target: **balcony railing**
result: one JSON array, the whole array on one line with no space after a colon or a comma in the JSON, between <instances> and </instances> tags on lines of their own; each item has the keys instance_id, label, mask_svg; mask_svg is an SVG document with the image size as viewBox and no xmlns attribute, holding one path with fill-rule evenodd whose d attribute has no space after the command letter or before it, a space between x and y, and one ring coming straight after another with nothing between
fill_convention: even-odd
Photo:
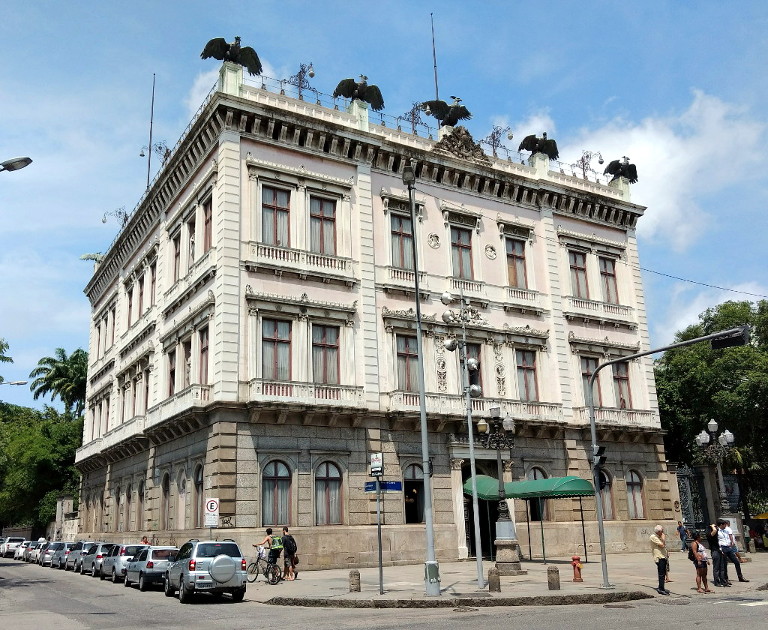
<instances>
[{"instance_id":1,"label":"balcony railing","mask_svg":"<svg viewBox=\"0 0 768 630\"><path fill-rule=\"evenodd\" d=\"M82 446L76 450L76 456L75 461L79 462L100 453L102 450L102 438L97 438Z\"/></svg>"},{"instance_id":2,"label":"balcony railing","mask_svg":"<svg viewBox=\"0 0 768 630\"><path fill-rule=\"evenodd\" d=\"M503 415L510 415L517 419L563 421L562 405L553 403L526 401L512 401L504 399L480 398L471 399L472 411L481 414L487 414L492 407L500 407ZM426 409L428 413L439 413L461 415L466 414L466 398L461 395L453 395L426 393ZM419 395L415 392L396 391L384 394L384 403L389 411L419 411Z\"/></svg>"},{"instance_id":3,"label":"balcony railing","mask_svg":"<svg viewBox=\"0 0 768 630\"><path fill-rule=\"evenodd\" d=\"M193 407L198 407L206 404L210 401L211 389L210 385L191 385L153 407L147 412L145 429L158 424L166 419Z\"/></svg>"},{"instance_id":4,"label":"balcony railing","mask_svg":"<svg viewBox=\"0 0 768 630\"><path fill-rule=\"evenodd\" d=\"M619 319L634 322L634 309L628 306L585 299L573 296L567 296L567 309L576 314L596 318L603 317L613 319Z\"/></svg>"},{"instance_id":5,"label":"balcony railing","mask_svg":"<svg viewBox=\"0 0 768 630\"><path fill-rule=\"evenodd\" d=\"M131 437L142 433L145 425L145 416L134 416L134 417L110 430L101 437L101 450L105 450L110 448Z\"/></svg>"},{"instance_id":6,"label":"balcony railing","mask_svg":"<svg viewBox=\"0 0 768 630\"><path fill-rule=\"evenodd\" d=\"M452 289L458 292L464 292L465 294L480 295L483 293L484 283L478 281L453 277L451 280L451 285Z\"/></svg>"},{"instance_id":7,"label":"balcony railing","mask_svg":"<svg viewBox=\"0 0 768 630\"><path fill-rule=\"evenodd\" d=\"M274 245L259 243L250 243L250 259L247 263L256 267L278 270L288 273L294 273L303 277L311 276L323 278L335 278L349 283L356 282L358 278L355 265L352 259Z\"/></svg>"},{"instance_id":8,"label":"balcony railing","mask_svg":"<svg viewBox=\"0 0 768 630\"><path fill-rule=\"evenodd\" d=\"M659 426L660 421L657 413L649 410L643 410L608 408L602 407L595 409L595 419L597 423L602 424L654 427ZM585 424L589 424L589 411L588 407L574 408L574 414L578 422Z\"/></svg>"},{"instance_id":9,"label":"balcony railing","mask_svg":"<svg viewBox=\"0 0 768 630\"><path fill-rule=\"evenodd\" d=\"M249 399L270 402L291 402L324 406L360 407L364 406L363 388L358 386L336 385L290 381L276 381L261 379L253 379L249 385Z\"/></svg>"}]
</instances>

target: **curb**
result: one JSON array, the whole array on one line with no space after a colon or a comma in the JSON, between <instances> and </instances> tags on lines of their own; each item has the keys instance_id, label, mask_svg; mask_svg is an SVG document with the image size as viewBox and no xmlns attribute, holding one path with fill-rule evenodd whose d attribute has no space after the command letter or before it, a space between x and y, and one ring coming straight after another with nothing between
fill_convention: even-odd
<instances>
[{"instance_id":1,"label":"curb","mask_svg":"<svg viewBox=\"0 0 768 630\"><path fill-rule=\"evenodd\" d=\"M647 599L654 599L653 595L638 591L568 595L559 596L555 595L538 596L481 598L475 597L451 597L436 599L348 599L283 597L272 598L263 603L267 605L336 608L416 608L421 609L436 608L518 606L538 606L613 603Z\"/></svg>"}]
</instances>

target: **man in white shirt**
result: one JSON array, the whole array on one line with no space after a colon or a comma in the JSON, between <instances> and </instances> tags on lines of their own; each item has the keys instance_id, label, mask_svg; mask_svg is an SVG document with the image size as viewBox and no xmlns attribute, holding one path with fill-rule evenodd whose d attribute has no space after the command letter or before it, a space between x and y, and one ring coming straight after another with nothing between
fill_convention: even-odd
<instances>
[{"instance_id":1,"label":"man in white shirt","mask_svg":"<svg viewBox=\"0 0 768 630\"><path fill-rule=\"evenodd\" d=\"M718 527L718 541L723 559L722 568L725 573L724 580L728 584L726 566L727 561L732 562L735 566L736 571L740 582L749 582L749 580L744 578L742 573L740 561L736 552L736 548L735 539L729 521L725 519L719 519L717 523ZM721 574L721 581L724 579Z\"/></svg>"}]
</instances>

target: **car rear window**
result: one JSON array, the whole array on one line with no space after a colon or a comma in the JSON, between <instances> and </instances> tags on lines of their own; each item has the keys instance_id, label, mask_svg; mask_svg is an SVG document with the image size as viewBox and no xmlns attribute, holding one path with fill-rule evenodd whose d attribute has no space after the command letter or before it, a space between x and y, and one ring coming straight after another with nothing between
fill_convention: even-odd
<instances>
[{"instance_id":1,"label":"car rear window","mask_svg":"<svg viewBox=\"0 0 768 630\"><path fill-rule=\"evenodd\" d=\"M55 542L57 543L51 543L47 550L50 551L54 551L63 548L63 543L59 542Z\"/></svg>"},{"instance_id":2,"label":"car rear window","mask_svg":"<svg viewBox=\"0 0 768 630\"><path fill-rule=\"evenodd\" d=\"M152 558L155 560L166 560L177 554L177 550L164 549L152 550Z\"/></svg>"},{"instance_id":3,"label":"car rear window","mask_svg":"<svg viewBox=\"0 0 768 630\"><path fill-rule=\"evenodd\" d=\"M199 545L196 556L202 558L214 557L223 554L233 557L240 557L241 555L239 548L236 543L204 543Z\"/></svg>"},{"instance_id":4,"label":"car rear window","mask_svg":"<svg viewBox=\"0 0 768 630\"><path fill-rule=\"evenodd\" d=\"M125 547L125 551L124 556L133 556L140 552L144 547L144 545L131 545Z\"/></svg>"},{"instance_id":5,"label":"car rear window","mask_svg":"<svg viewBox=\"0 0 768 630\"><path fill-rule=\"evenodd\" d=\"M19 543L24 542L25 539L22 537L16 538L12 537L10 538L9 538L7 542L10 543L14 543L18 542Z\"/></svg>"}]
</instances>

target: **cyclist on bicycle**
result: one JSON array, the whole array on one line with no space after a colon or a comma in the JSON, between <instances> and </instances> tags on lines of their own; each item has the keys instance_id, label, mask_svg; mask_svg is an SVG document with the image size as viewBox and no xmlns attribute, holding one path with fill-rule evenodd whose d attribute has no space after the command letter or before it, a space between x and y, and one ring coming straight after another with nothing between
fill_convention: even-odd
<instances>
[{"instance_id":1,"label":"cyclist on bicycle","mask_svg":"<svg viewBox=\"0 0 768 630\"><path fill-rule=\"evenodd\" d=\"M278 535L273 535L273 531L272 528L266 528L266 535L263 541L257 545L253 545L254 547L263 546L269 549L269 553L268 562L271 564L277 564L277 562L283 549L282 537Z\"/></svg>"}]
</instances>

